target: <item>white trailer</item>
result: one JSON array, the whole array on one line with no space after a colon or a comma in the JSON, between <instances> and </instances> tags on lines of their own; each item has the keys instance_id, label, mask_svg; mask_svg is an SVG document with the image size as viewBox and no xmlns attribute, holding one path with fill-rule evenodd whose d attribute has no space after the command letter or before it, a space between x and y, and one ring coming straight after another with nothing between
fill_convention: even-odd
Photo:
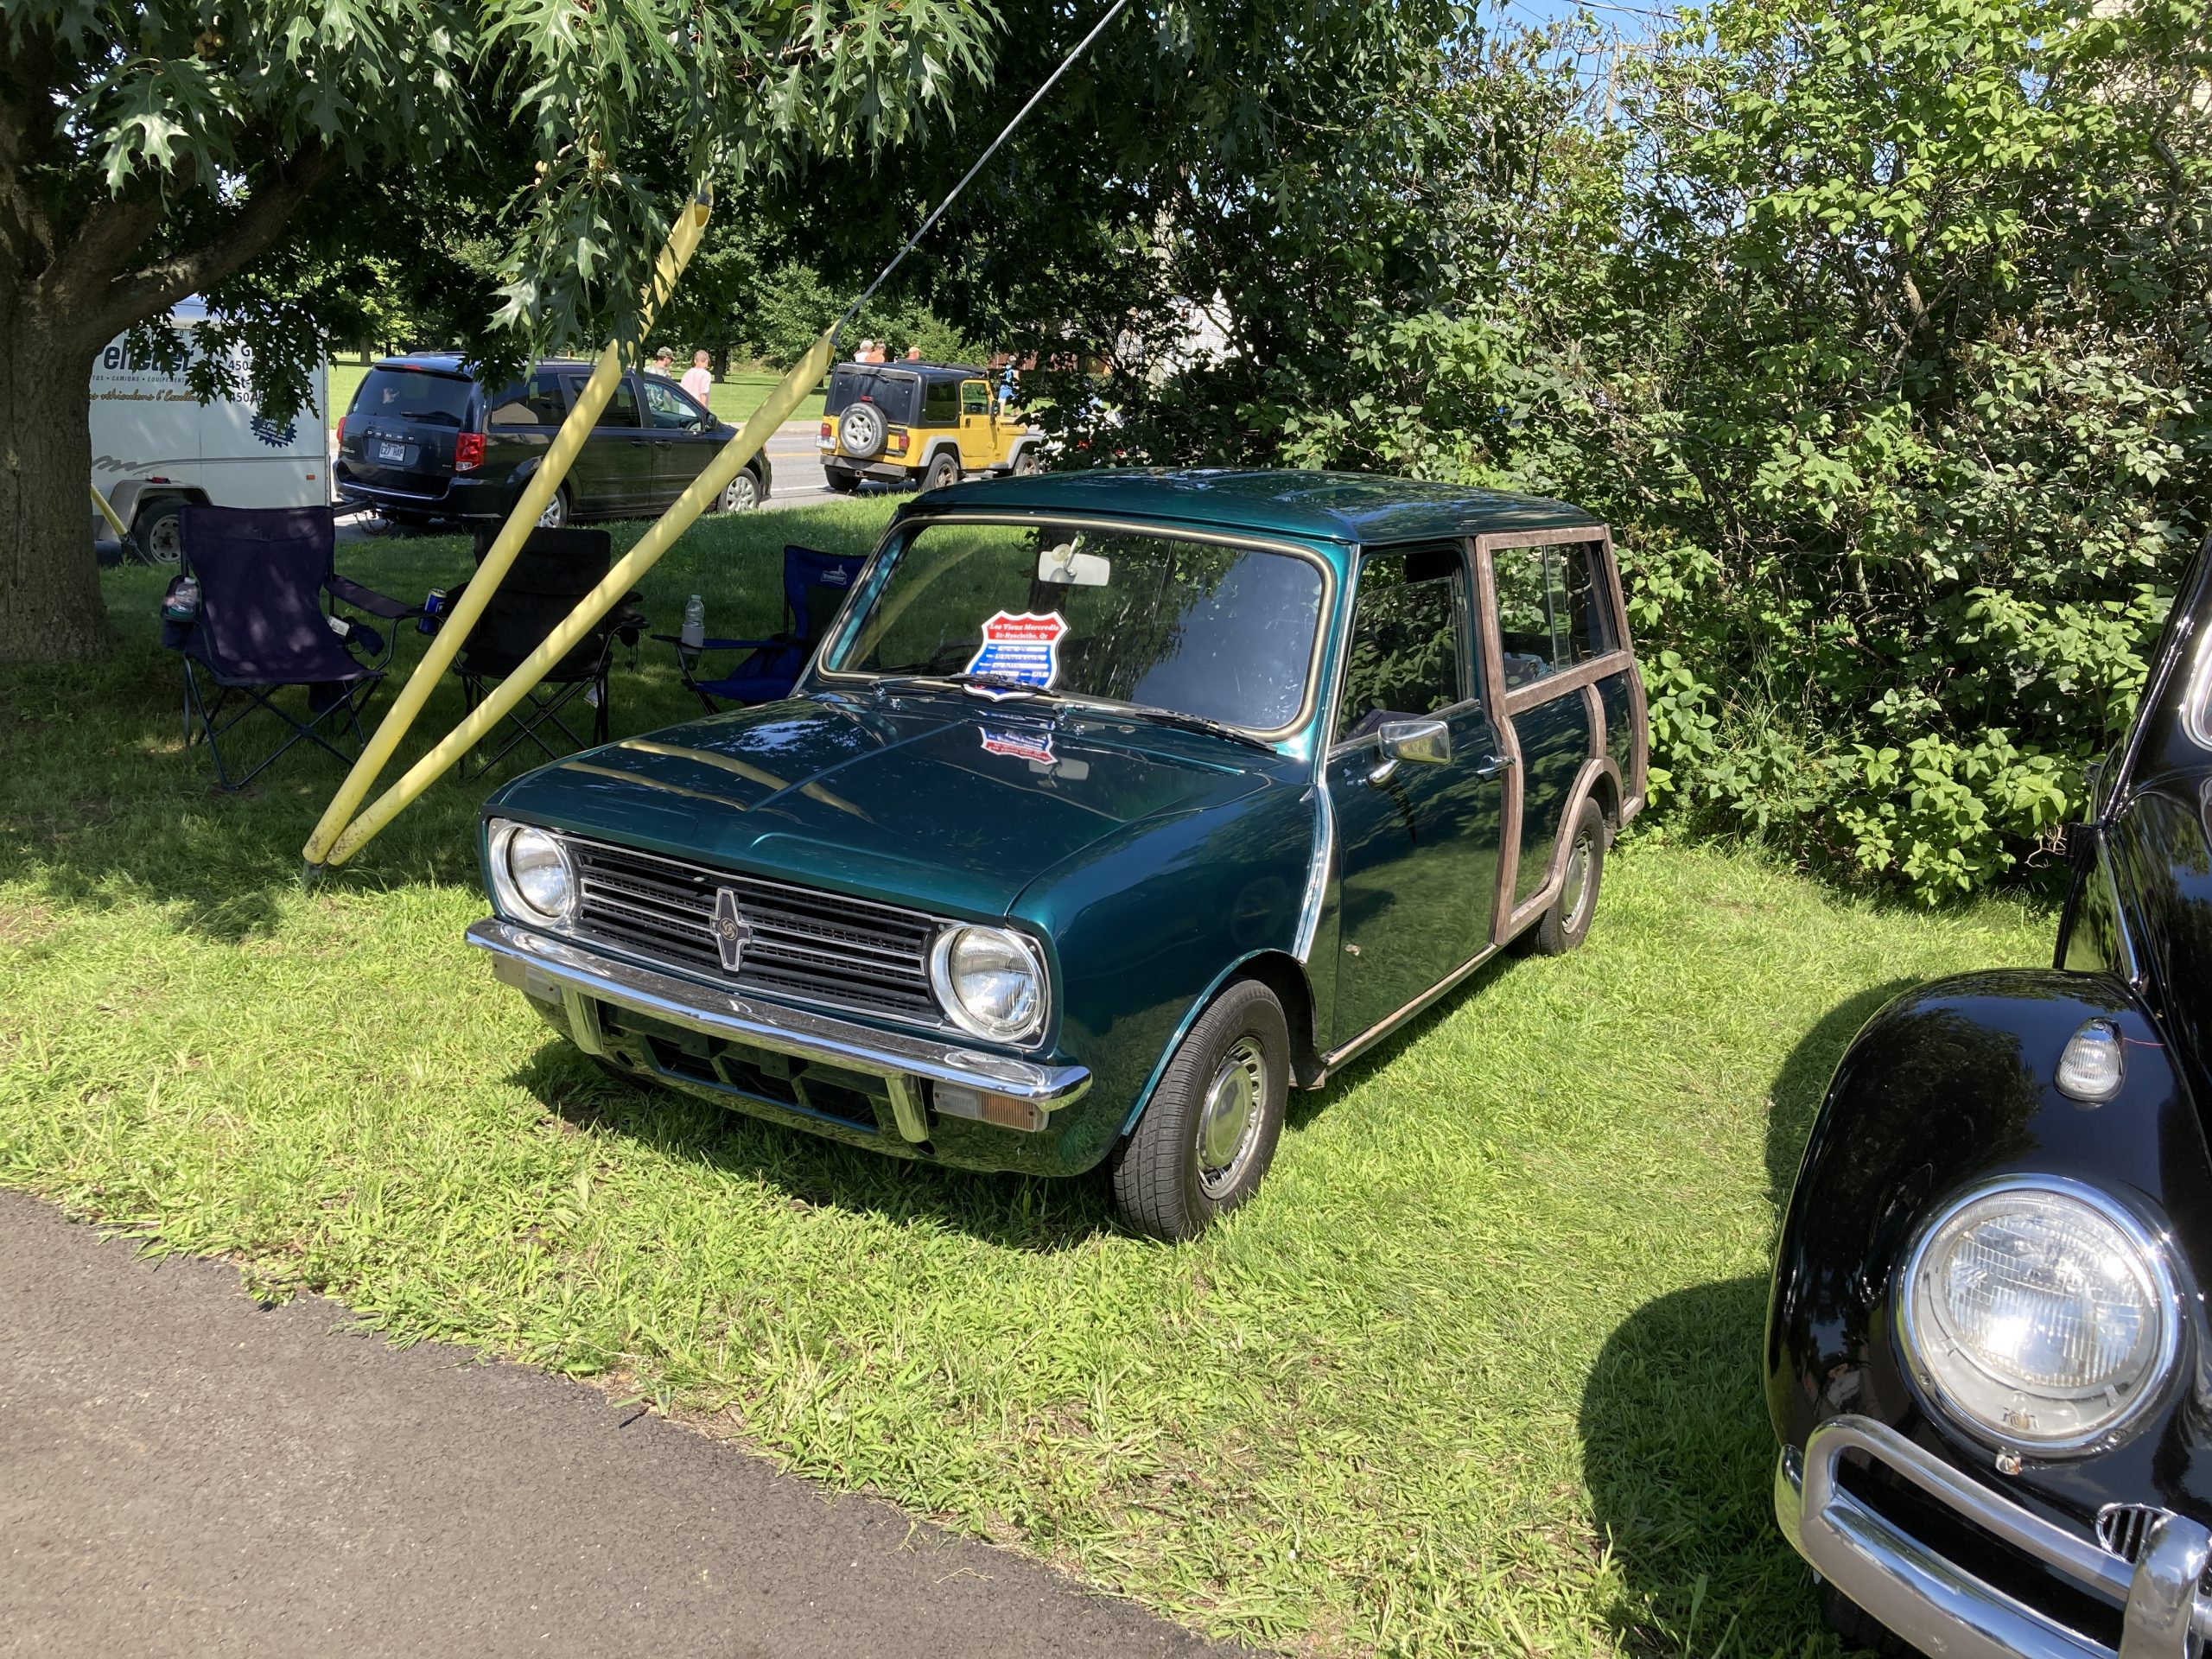
<instances>
[{"instance_id":1,"label":"white trailer","mask_svg":"<svg viewBox=\"0 0 2212 1659\"><path fill-rule=\"evenodd\" d=\"M226 398L202 404L184 381L130 355L125 336L109 343L96 361L91 377L92 485L131 534L138 554L157 563L175 563L178 556L177 511L186 502L244 508L327 505L330 501L327 363L317 363L312 378L312 404L284 421L270 420L248 401ZM172 312L169 323L188 337L207 315L204 303L194 297ZM112 548L116 540L105 518L93 509L95 542Z\"/></svg>"}]
</instances>

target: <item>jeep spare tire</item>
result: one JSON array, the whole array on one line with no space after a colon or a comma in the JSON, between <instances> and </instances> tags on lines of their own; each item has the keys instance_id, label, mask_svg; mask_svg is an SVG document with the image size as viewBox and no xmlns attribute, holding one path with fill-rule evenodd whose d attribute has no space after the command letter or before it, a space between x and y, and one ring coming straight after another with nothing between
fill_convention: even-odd
<instances>
[{"instance_id":1,"label":"jeep spare tire","mask_svg":"<svg viewBox=\"0 0 2212 1659\"><path fill-rule=\"evenodd\" d=\"M842 454L861 460L871 460L883 451L887 439L887 423L880 410L869 404L855 404L842 413L838 427L838 448Z\"/></svg>"}]
</instances>

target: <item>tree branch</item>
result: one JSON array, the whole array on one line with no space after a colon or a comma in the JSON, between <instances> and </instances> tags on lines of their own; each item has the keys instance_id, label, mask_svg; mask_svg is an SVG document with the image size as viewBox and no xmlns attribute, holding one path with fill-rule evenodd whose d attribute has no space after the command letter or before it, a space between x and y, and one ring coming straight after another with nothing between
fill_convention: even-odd
<instances>
[{"instance_id":1,"label":"tree branch","mask_svg":"<svg viewBox=\"0 0 2212 1659\"><path fill-rule=\"evenodd\" d=\"M111 279L87 308L86 332L105 341L141 320L163 313L185 296L223 280L275 244L298 207L339 163L336 154L317 149L292 156L270 178L257 185L243 207L194 247Z\"/></svg>"}]
</instances>

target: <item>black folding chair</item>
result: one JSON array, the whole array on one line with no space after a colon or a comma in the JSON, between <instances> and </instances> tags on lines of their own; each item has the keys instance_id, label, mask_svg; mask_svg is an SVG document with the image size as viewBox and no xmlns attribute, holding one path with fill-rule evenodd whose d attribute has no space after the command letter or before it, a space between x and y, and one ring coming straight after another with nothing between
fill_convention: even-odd
<instances>
[{"instance_id":1,"label":"black folding chair","mask_svg":"<svg viewBox=\"0 0 2212 1659\"><path fill-rule=\"evenodd\" d=\"M711 713L721 711L716 697L747 705L775 701L787 696L858 579L864 560L857 556L831 555L796 544L785 546L783 578L785 627L765 639L709 639L695 648L683 645L679 636L656 634L655 639L676 645L681 678ZM706 653L740 651L748 653L728 672L713 680L695 677Z\"/></svg>"},{"instance_id":2,"label":"black folding chair","mask_svg":"<svg viewBox=\"0 0 2212 1659\"><path fill-rule=\"evenodd\" d=\"M474 713L492 685L510 677L607 575L612 563L610 537L602 529L533 529L454 662L468 710ZM591 745L608 741L610 659L616 636L634 647L645 622L633 591L617 605L534 685L505 720L506 741L487 753L481 744L476 752L475 776L486 772L526 741L553 760L564 752L550 743L545 728L559 732L572 752L588 746L569 721L579 697L593 710ZM497 531L484 530L476 537L476 556L480 565ZM462 757L460 775L471 776L469 758ZM461 589L448 597L449 609Z\"/></svg>"},{"instance_id":3,"label":"black folding chair","mask_svg":"<svg viewBox=\"0 0 2212 1659\"><path fill-rule=\"evenodd\" d=\"M240 790L292 747L305 741L350 762L363 741L359 719L390 660L396 638L325 607L325 599L392 625L420 613L420 608L386 597L335 574L334 518L327 508L232 509L187 504L180 512L181 569L163 607L162 642L183 658L185 741L207 743L223 790ZM289 730L275 749L234 779L221 741L257 710L268 712ZM277 700L290 687L305 688L306 715L303 719Z\"/></svg>"}]
</instances>

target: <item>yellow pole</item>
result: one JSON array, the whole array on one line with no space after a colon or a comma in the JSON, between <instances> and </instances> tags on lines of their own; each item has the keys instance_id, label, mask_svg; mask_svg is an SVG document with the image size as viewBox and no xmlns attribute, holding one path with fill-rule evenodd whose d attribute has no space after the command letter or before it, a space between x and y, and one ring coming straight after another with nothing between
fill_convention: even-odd
<instances>
[{"instance_id":1,"label":"yellow pole","mask_svg":"<svg viewBox=\"0 0 2212 1659\"><path fill-rule=\"evenodd\" d=\"M342 864L521 702L548 671L567 655L713 502L827 372L833 355L831 334L825 333L704 470L566 620L450 734L353 822L328 851L327 863Z\"/></svg>"},{"instance_id":2,"label":"yellow pole","mask_svg":"<svg viewBox=\"0 0 2212 1659\"><path fill-rule=\"evenodd\" d=\"M88 488L92 499L101 515L112 528L119 540L128 543L130 537L129 529L117 514L109 502L94 486L88 483Z\"/></svg>"},{"instance_id":3,"label":"yellow pole","mask_svg":"<svg viewBox=\"0 0 2212 1659\"><path fill-rule=\"evenodd\" d=\"M302 852L309 869L337 861L333 848L478 621L607 404L625 367L617 342L610 341L483 561L321 818ZM652 287L643 302L637 335L641 340L700 242L710 210L710 199L703 189L681 212L657 264Z\"/></svg>"}]
</instances>

